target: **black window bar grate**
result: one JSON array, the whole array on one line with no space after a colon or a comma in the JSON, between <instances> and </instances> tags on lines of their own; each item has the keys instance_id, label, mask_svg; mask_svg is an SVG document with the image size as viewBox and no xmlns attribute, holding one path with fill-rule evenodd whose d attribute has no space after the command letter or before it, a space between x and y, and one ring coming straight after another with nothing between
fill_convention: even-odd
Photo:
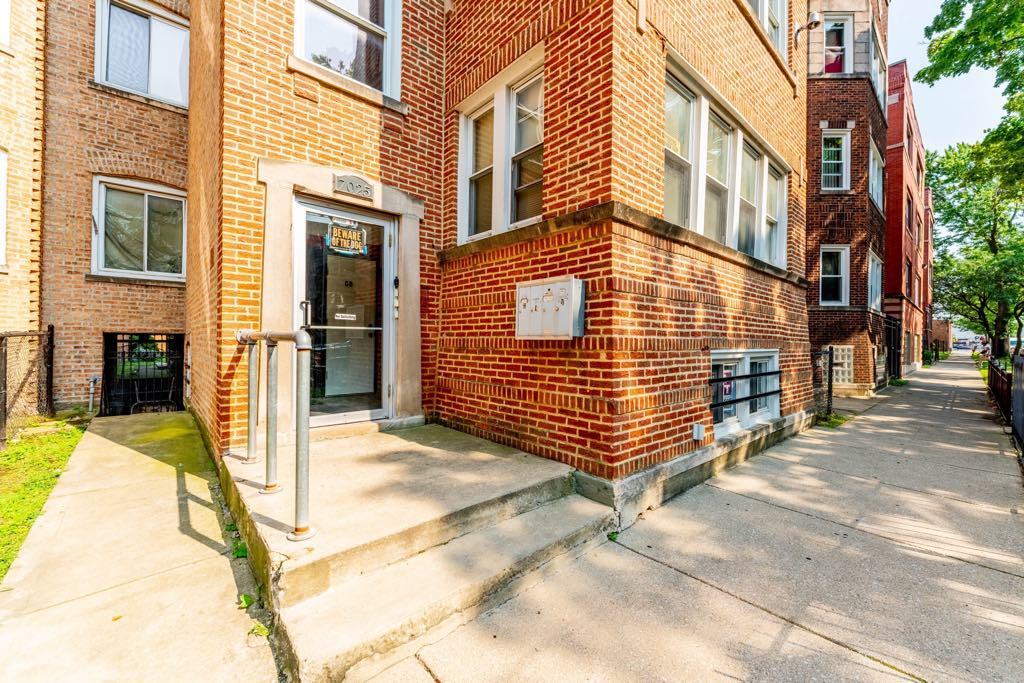
<instances>
[{"instance_id":1,"label":"black window bar grate","mask_svg":"<svg viewBox=\"0 0 1024 683\"><path fill-rule=\"evenodd\" d=\"M714 378L709 379L708 384L713 387L719 384L771 377L776 377L781 379L781 370L765 372ZM726 400L711 403L709 407L713 410L763 398L781 395L782 391L781 388L773 390Z\"/></svg>"}]
</instances>

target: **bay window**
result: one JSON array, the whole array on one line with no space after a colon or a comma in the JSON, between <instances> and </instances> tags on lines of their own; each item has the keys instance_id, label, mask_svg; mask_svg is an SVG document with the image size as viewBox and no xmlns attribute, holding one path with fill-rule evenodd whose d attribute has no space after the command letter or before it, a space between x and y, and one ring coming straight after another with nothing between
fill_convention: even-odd
<instances>
[{"instance_id":1,"label":"bay window","mask_svg":"<svg viewBox=\"0 0 1024 683\"><path fill-rule=\"evenodd\" d=\"M297 57L380 91L394 98L399 98L400 23L401 11L399 0L296 0L294 50Z\"/></svg>"},{"instance_id":2,"label":"bay window","mask_svg":"<svg viewBox=\"0 0 1024 683\"><path fill-rule=\"evenodd\" d=\"M702 233L709 238L758 259L783 267L786 259L787 201L786 192L788 173L782 170L783 164L769 156L766 145L742 126L728 119L717 105L695 85L674 74L668 74L665 88L665 195L664 216L667 221Z\"/></svg>"},{"instance_id":3,"label":"bay window","mask_svg":"<svg viewBox=\"0 0 1024 683\"><path fill-rule=\"evenodd\" d=\"M776 50L785 58L788 54L787 34L788 14L787 0L747 0L751 10L764 28Z\"/></svg>"},{"instance_id":4,"label":"bay window","mask_svg":"<svg viewBox=\"0 0 1024 683\"><path fill-rule=\"evenodd\" d=\"M825 306L846 306L849 302L849 245L827 245L820 248L820 305Z\"/></svg>"},{"instance_id":5,"label":"bay window","mask_svg":"<svg viewBox=\"0 0 1024 683\"><path fill-rule=\"evenodd\" d=\"M96 70L96 81L127 91L147 96L181 106L187 106L189 67L189 28L186 20L144 0L101 0L97 3Z\"/></svg>"},{"instance_id":6,"label":"bay window","mask_svg":"<svg viewBox=\"0 0 1024 683\"><path fill-rule=\"evenodd\" d=\"M475 94L462 105L459 166L459 213L458 228L460 243L532 224L543 216L543 165L544 131L543 78L536 65L537 59L507 69L507 78L499 77L492 86Z\"/></svg>"},{"instance_id":7,"label":"bay window","mask_svg":"<svg viewBox=\"0 0 1024 683\"><path fill-rule=\"evenodd\" d=\"M185 195L182 191L148 183L112 178L97 177L94 182L94 208L93 273L100 274L168 280L184 280L185 228Z\"/></svg>"}]
</instances>

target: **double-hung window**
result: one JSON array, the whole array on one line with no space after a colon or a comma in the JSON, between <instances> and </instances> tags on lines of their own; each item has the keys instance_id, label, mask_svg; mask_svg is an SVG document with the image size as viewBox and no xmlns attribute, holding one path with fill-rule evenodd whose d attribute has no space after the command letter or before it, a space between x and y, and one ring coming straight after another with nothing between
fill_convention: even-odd
<instances>
[{"instance_id":1,"label":"double-hung window","mask_svg":"<svg viewBox=\"0 0 1024 683\"><path fill-rule=\"evenodd\" d=\"M825 306L846 306L849 302L849 258L850 250L849 245L826 245L821 247L820 254L820 305Z\"/></svg>"},{"instance_id":2,"label":"double-hung window","mask_svg":"<svg viewBox=\"0 0 1024 683\"><path fill-rule=\"evenodd\" d=\"M399 39L401 10L399 0L296 0L294 47L295 56L397 98L400 67Z\"/></svg>"},{"instance_id":3,"label":"double-hung window","mask_svg":"<svg viewBox=\"0 0 1024 683\"><path fill-rule=\"evenodd\" d=\"M169 280L184 280L186 206L184 193L178 190L152 184L113 178L97 177L94 182L94 216L93 271L99 274Z\"/></svg>"},{"instance_id":4,"label":"double-hung window","mask_svg":"<svg viewBox=\"0 0 1024 683\"><path fill-rule=\"evenodd\" d=\"M478 94L469 101L476 105L463 116L460 148L459 217L459 240L464 241L502 232L527 225L541 218L543 207L543 140L544 136L543 77L534 70L524 77L515 78L515 73L492 90Z\"/></svg>"},{"instance_id":5,"label":"double-hung window","mask_svg":"<svg viewBox=\"0 0 1024 683\"><path fill-rule=\"evenodd\" d=\"M747 0L752 11L765 30L776 49L784 58L788 56L787 31L788 13L787 0Z\"/></svg>"},{"instance_id":6,"label":"double-hung window","mask_svg":"<svg viewBox=\"0 0 1024 683\"><path fill-rule=\"evenodd\" d=\"M908 259L905 263L905 273L904 277L905 281L905 295L910 299L913 295L912 291L913 289L913 268L910 260Z\"/></svg>"},{"instance_id":7,"label":"double-hung window","mask_svg":"<svg viewBox=\"0 0 1024 683\"><path fill-rule=\"evenodd\" d=\"M853 66L853 51L852 47L853 35L853 18L848 15L826 15L824 22L824 73L851 73Z\"/></svg>"},{"instance_id":8,"label":"double-hung window","mask_svg":"<svg viewBox=\"0 0 1024 683\"><path fill-rule=\"evenodd\" d=\"M883 210L884 204L884 159L872 140L871 147L869 178L869 188L870 196L879 210Z\"/></svg>"},{"instance_id":9,"label":"double-hung window","mask_svg":"<svg viewBox=\"0 0 1024 683\"><path fill-rule=\"evenodd\" d=\"M181 106L187 106L189 69L189 30L187 20L145 0L100 0L97 4L96 81L130 92L143 95Z\"/></svg>"},{"instance_id":10,"label":"double-hung window","mask_svg":"<svg viewBox=\"0 0 1024 683\"><path fill-rule=\"evenodd\" d=\"M738 250L752 256L757 256L756 248L760 197L760 165L761 155L755 150L748 146L744 146L741 163L740 186L740 204L737 245Z\"/></svg>"},{"instance_id":11,"label":"double-hung window","mask_svg":"<svg viewBox=\"0 0 1024 683\"><path fill-rule=\"evenodd\" d=\"M912 198L908 197L906 203L906 208L905 223L907 231L913 234L914 230L914 214L915 216L914 204Z\"/></svg>"},{"instance_id":12,"label":"double-hung window","mask_svg":"<svg viewBox=\"0 0 1024 683\"><path fill-rule=\"evenodd\" d=\"M695 96L674 78L669 77L666 83L665 122L665 219L675 224L691 228L691 203L693 176L693 140Z\"/></svg>"},{"instance_id":13,"label":"double-hung window","mask_svg":"<svg viewBox=\"0 0 1024 683\"><path fill-rule=\"evenodd\" d=\"M821 190L826 191L845 191L850 189L850 130L827 130L822 133L821 180Z\"/></svg>"},{"instance_id":14,"label":"double-hung window","mask_svg":"<svg viewBox=\"0 0 1024 683\"><path fill-rule=\"evenodd\" d=\"M872 253L869 258L868 306L873 310L881 312L882 308L882 297L883 263L879 258Z\"/></svg>"},{"instance_id":15,"label":"double-hung window","mask_svg":"<svg viewBox=\"0 0 1024 683\"><path fill-rule=\"evenodd\" d=\"M740 351L736 350L716 350L711 352L711 411L716 439L763 420L779 417L779 355L777 350Z\"/></svg>"},{"instance_id":16,"label":"double-hung window","mask_svg":"<svg viewBox=\"0 0 1024 683\"><path fill-rule=\"evenodd\" d=\"M768 146L747 130L718 112L725 110L683 76L668 74L665 88L665 220L702 233L707 237L758 259L784 268L786 257L787 201L786 192L788 174L779 160L768 153Z\"/></svg>"},{"instance_id":17,"label":"double-hung window","mask_svg":"<svg viewBox=\"0 0 1024 683\"><path fill-rule=\"evenodd\" d=\"M729 126L718 117L712 114L709 121L706 147L707 161L704 225L704 234L714 240L726 244L729 213L729 203L731 171L730 167L733 132Z\"/></svg>"},{"instance_id":18,"label":"double-hung window","mask_svg":"<svg viewBox=\"0 0 1024 683\"><path fill-rule=\"evenodd\" d=\"M887 85L887 65L886 58L882 51L882 47L876 31L872 27L871 38L871 80L875 90L877 98L883 110L887 109L885 105Z\"/></svg>"}]
</instances>

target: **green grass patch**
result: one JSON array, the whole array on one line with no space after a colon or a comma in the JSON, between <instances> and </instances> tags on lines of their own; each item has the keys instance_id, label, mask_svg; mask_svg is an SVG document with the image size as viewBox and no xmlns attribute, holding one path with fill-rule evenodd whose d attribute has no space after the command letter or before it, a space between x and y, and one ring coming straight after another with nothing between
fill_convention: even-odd
<instances>
[{"instance_id":1,"label":"green grass patch","mask_svg":"<svg viewBox=\"0 0 1024 683\"><path fill-rule=\"evenodd\" d=\"M910 382L909 380L901 378L894 378L889 381L889 386L907 386Z\"/></svg>"},{"instance_id":2,"label":"green grass patch","mask_svg":"<svg viewBox=\"0 0 1024 683\"><path fill-rule=\"evenodd\" d=\"M819 426L831 429L837 428L848 422L851 417L837 413L833 413L829 415L818 415L816 424Z\"/></svg>"},{"instance_id":3,"label":"green grass patch","mask_svg":"<svg viewBox=\"0 0 1024 683\"><path fill-rule=\"evenodd\" d=\"M0 452L0 581L5 576L19 549L84 431L85 425L60 424L54 432L29 436L8 442L8 446Z\"/></svg>"}]
</instances>

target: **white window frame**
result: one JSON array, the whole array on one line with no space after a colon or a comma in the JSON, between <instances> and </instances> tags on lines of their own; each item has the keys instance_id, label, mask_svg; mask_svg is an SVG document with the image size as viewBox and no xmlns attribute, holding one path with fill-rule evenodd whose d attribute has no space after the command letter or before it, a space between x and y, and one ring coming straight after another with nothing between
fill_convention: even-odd
<instances>
[{"instance_id":1,"label":"white window frame","mask_svg":"<svg viewBox=\"0 0 1024 683\"><path fill-rule=\"evenodd\" d=\"M92 274L121 278L176 282L184 282L186 278L188 237L187 232L187 213L188 209L186 193L182 190L154 183L107 176L93 176L93 227L92 232L92 259L91 270ZM104 267L105 227L105 193L107 188L119 189L131 192L170 198L183 201L182 224L182 270L181 274L116 269ZM145 254L148 237L148 212L144 221L143 236L143 251Z\"/></svg>"},{"instance_id":2,"label":"white window frame","mask_svg":"<svg viewBox=\"0 0 1024 683\"><path fill-rule=\"evenodd\" d=\"M543 220L543 214L512 223L512 160L514 153L515 115L515 93L543 76L543 46L539 44L459 105L460 119L458 169L458 243L462 244L538 223ZM469 179L472 174L473 121L492 107L494 111L494 134L492 192L492 215L491 230L469 236L470 217ZM544 144L544 125L542 120L541 144Z\"/></svg>"},{"instance_id":3,"label":"white window frame","mask_svg":"<svg viewBox=\"0 0 1024 683\"><path fill-rule=\"evenodd\" d=\"M756 411L750 411L750 400L743 400L735 404L736 415L712 425L716 440L780 417L780 395L768 397L766 407ZM709 369L715 364L737 363L736 376L743 376L751 374L751 363L757 361L768 362L768 372L777 372L780 368L779 349L729 349L729 350L712 350ZM735 381L734 398L742 398L752 395L752 379ZM768 392L781 388L781 376L769 377Z\"/></svg>"},{"instance_id":4,"label":"white window frame","mask_svg":"<svg viewBox=\"0 0 1024 683\"><path fill-rule=\"evenodd\" d=\"M826 73L825 69L827 62L827 42L824 37L830 24L840 23L844 25L843 60L843 71L837 73L850 74L854 71L854 36L855 24L853 15L845 14L826 13L824 17L822 51L822 73Z\"/></svg>"},{"instance_id":5,"label":"white window frame","mask_svg":"<svg viewBox=\"0 0 1024 683\"><path fill-rule=\"evenodd\" d=\"M836 192L850 192L851 182L851 131L847 129L823 129L821 134L820 155L820 163L819 186L823 193ZM825 187L824 181L825 175L824 142L826 138L840 137L842 139L842 187Z\"/></svg>"},{"instance_id":6,"label":"white window frame","mask_svg":"<svg viewBox=\"0 0 1024 683\"><path fill-rule=\"evenodd\" d=\"M0 148L0 269L4 269L8 266L7 259L8 206L8 153L6 149Z\"/></svg>"},{"instance_id":7,"label":"white window frame","mask_svg":"<svg viewBox=\"0 0 1024 683\"><path fill-rule=\"evenodd\" d=\"M767 251L769 243L768 238L769 231L768 222L773 219L767 214L768 206L767 195L769 183L777 182L780 190L779 203L780 215L775 218L779 236L774 253L766 253L766 260L772 263L785 265L787 257L788 215L788 184L789 174L782 171L769 161L767 180L764 197L764 211L765 215L764 236L764 247Z\"/></svg>"},{"instance_id":8,"label":"white window frame","mask_svg":"<svg viewBox=\"0 0 1024 683\"><path fill-rule=\"evenodd\" d=\"M724 99L712 92L702 79L688 74L673 64L668 70L670 80L678 81L695 99L693 120L691 189L690 194L690 230L705 235L706 186L709 178L707 148L710 120L714 117L726 125L730 131L726 236L725 246L737 250L738 238L740 177L744 146L750 147L760 155L758 171L757 233L755 258L785 270L788 250L788 191L784 191L780 200L783 204L779 238L775 254L767 254L767 189L771 167L780 174L784 189L788 187L788 182L792 169L782 158Z\"/></svg>"},{"instance_id":9,"label":"white window frame","mask_svg":"<svg viewBox=\"0 0 1024 683\"><path fill-rule=\"evenodd\" d=\"M881 312L883 304L883 297L884 265L882 259L878 257L875 253L869 251L868 292L868 308L877 312Z\"/></svg>"},{"instance_id":10,"label":"white window frame","mask_svg":"<svg viewBox=\"0 0 1024 683\"><path fill-rule=\"evenodd\" d=\"M384 45L383 52L384 63L382 67L382 93L396 100L401 100L402 0L384 0L384 26L380 27L367 20L355 15L329 0L308 0L366 31L382 37ZM303 57L305 38L305 9L307 0L294 0L293 57L316 69L321 69L339 78L349 81L358 86L377 90L372 86L316 64Z\"/></svg>"},{"instance_id":11,"label":"white window frame","mask_svg":"<svg viewBox=\"0 0 1024 683\"><path fill-rule=\"evenodd\" d=\"M186 31L191 42L190 24L188 19L175 14L147 0L97 0L95 24L95 61L94 78L96 82L115 89L184 108L188 108L188 83L185 84L185 101L177 101L147 92L138 91L119 84L109 82L106 78L108 43L108 28L109 6L113 4L147 15L153 19L171 24Z\"/></svg>"},{"instance_id":12,"label":"white window frame","mask_svg":"<svg viewBox=\"0 0 1024 683\"><path fill-rule=\"evenodd\" d=\"M885 105L888 86L887 79L887 58L881 49L881 45L876 28L872 24L871 35L871 43L869 47L870 72L871 80L875 90L878 101L884 112L888 109Z\"/></svg>"},{"instance_id":13,"label":"white window frame","mask_svg":"<svg viewBox=\"0 0 1024 683\"><path fill-rule=\"evenodd\" d=\"M666 76L666 85L682 97L689 100L691 104L691 109L689 137L689 147L690 159L685 159L679 154L667 147L665 148L666 162L666 178L667 172L668 157L671 157L689 166L690 170L689 207L687 207L687 225L682 226L692 229L694 222L695 200L695 186L696 158L700 153L696 146L698 143L696 131L700 118L699 101L697 95L692 92L677 78L669 72ZM668 187L666 182L665 199L667 204Z\"/></svg>"},{"instance_id":14,"label":"white window frame","mask_svg":"<svg viewBox=\"0 0 1024 683\"><path fill-rule=\"evenodd\" d=\"M821 245L819 253L819 266L818 270L819 284L819 305L823 307L849 306L850 288L850 245L831 244L833 245ZM822 293L822 287L824 278L822 265L823 255L827 252L837 252L841 253L840 266L840 277L842 277L841 294L841 301L824 301Z\"/></svg>"},{"instance_id":15,"label":"white window frame","mask_svg":"<svg viewBox=\"0 0 1024 683\"><path fill-rule=\"evenodd\" d=\"M878 209L884 213L884 178L885 160L872 139L870 145L869 172L869 194Z\"/></svg>"},{"instance_id":16,"label":"white window frame","mask_svg":"<svg viewBox=\"0 0 1024 683\"><path fill-rule=\"evenodd\" d=\"M788 0L748 0L751 10L755 15L777 51L784 60L788 59L789 35ZM772 22L772 13L770 8L774 1L779 4L777 34L774 33Z\"/></svg>"}]
</instances>

